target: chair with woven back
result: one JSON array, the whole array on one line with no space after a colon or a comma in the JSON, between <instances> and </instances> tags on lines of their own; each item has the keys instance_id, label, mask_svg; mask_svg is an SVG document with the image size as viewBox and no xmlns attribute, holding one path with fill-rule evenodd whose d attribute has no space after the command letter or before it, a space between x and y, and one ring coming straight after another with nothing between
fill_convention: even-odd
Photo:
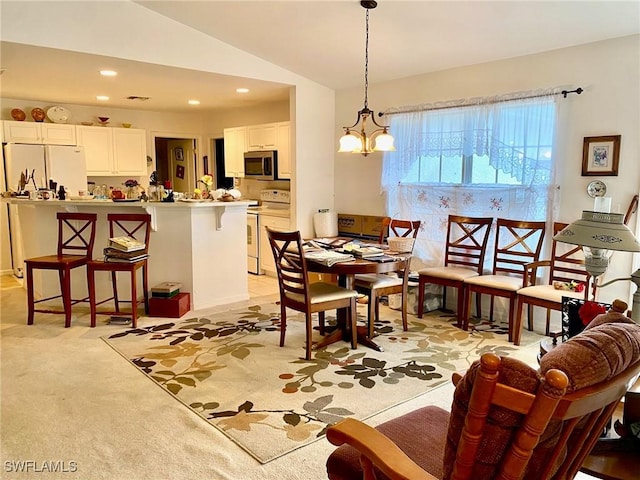
<instances>
[{"instance_id":1,"label":"chair with woven back","mask_svg":"<svg viewBox=\"0 0 640 480\"><path fill-rule=\"evenodd\" d=\"M306 334L305 359L310 361L312 346L312 313L318 313L321 330L324 334L324 320L326 311L336 309L346 309L348 326L351 334L351 348L357 348L357 338L356 323L357 315L356 304L357 292L328 283L322 282L309 283L308 270L303 251L301 236L299 231L289 232L279 232L265 227L274 257L278 280L280 295L281 321L280 330L280 347L284 346L287 323L287 307L305 314Z\"/></svg>"},{"instance_id":2,"label":"chair with woven back","mask_svg":"<svg viewBox=\"0 0 640 480\"><path fill-rule=\"evenodd\" d=\"M96 327L96 314L107 315L130 316L132 326L137 328L138 307L137 272L141 270L145 314L149 312L148 263L146 256L148 252L151 229L151 218L150 214L108 214L107 218L109 226L109 238L124 236L133 238L145 244L144 249L135 252L145 257L134 261L107 261L103 259L94 259L87 263L87 277L91 317L91 327ZM95 278L95 272L110 272L111 279L112 296L97 302ZM117 277L118 272L128 273L130 280L130 300L123 300L119 297ZM115 310L97 311L97 306L112 300L113 300ZM131 303L131 312L121 312L120 306L121 302Z\"/></svg>"},{"instance_id":3,"label":"chair with woven back","mask_svg":"<svg viewBox=\"0 0 640 480\"><path fill-rule=\"evenodd\" d=\"M489 320L493 322L495 296L505 298L507 302L508 322L508 340L513 341L515 310L517 293L524 285L523 277L526 271L526 265L539 259L545 235L546 223L542 221L523 221L498 218L496 224L496 235L494 248L493 267L491 274L475 276L465 279L464 288L463 329L468 330L471 297L474 292L478 296L485 294L491 295L489 315Z\"/></svg>"},{"instance_id":4,"label":"chair with woven back","mask_svg":"<svg viewBox=\"0 0 640 480\"><path fill-rule=\"evenodd\" d=\"M32 325L34 321L34 312L65 314L65 327L71 327L71 306L88 299L71 299L71 270L86 265L91 258L95 239L95 231L97 215L89 213L81 213L57 212L58 232L57 254L25 259L28 312L27 324ZM35 300L33 270L54 270L58 272L61 294L54 296ZM63 310L48 308L35 309L36 304L52 300L56 298L62 298Z\"/></svg>"},{"instance_id":5,"label":"chair with woven back","mask_svg":"<svg viewBox=\"0 0 640 480\"><path fill-rule=\"evenodd\" d=\"M526 266L527 270L524 278L527 283L517 292L517 304L515 313L514 336L514 343L518 346L521 334L523 306L527 304L528 324L528 329L533 331L533 306L541 307L546 309L546 321L545 334L550 336L550 310L560 311L562 307L562 297L580 298L587 300L595 297L596 287L593 283L590 274L586 271L581 247L559 242L553 239L552 243L550 259L533 262ZM548 281L544 284L536 284L538 268L548 268ZM554 236L569 224L554 221L553 230ZM581 285L583 290L571 290L571 285Z\"/></svg>"},{"instance_id":6,"label":"chair with woven back","mask_svg":"<svg viewBox=\"0 0 640 480\"><path fill-rule=\"evenodd\" d=\"M368 296L368 313L367 317L369 338L374 336L374 323L379 320L379 299L383 296L395 294L401 294L401 312L404 331L408 330L407 305L409 270L411 258L410 252L403 252L405 260L402 269L397 271L397 277L386 274L356 274L354 281L354 289L359 293ZM419 232L421 221L413 221L387 218L383 225L383 231L388 230L389 236L386 238L403 238L415 240ZM382 237L380 243L385 242ZM413 244L410 249L413 250Z\"/></svg>"},{"instance_id":7,"label":"chair with woven back","mask_svg":"<svg viewBox=\"0 0 640 480\"><path fill-rule=\"evenodd\" d=\"M427 406L393 419L373 428L355 419L347 419L327 429L327 440L340 447L328 457L327 470L329 480L375 480L493 479L558 480L574 478L596 443L621 399L640 375L640 326L618 313L597 316L582 333L563 343L542 357L538 371L515 359L486 352L464 375L454 374L455 390L451 413L435 406Z\"/></svg>"},{"instance_id":8,"label":"chair with woven back","mask_svg":"<svg viewBox=\"0 0 640 480\"><path fill-rule=\"evenodd\" d=\"M449 214L445 247L444 266L436 267L430 267L419 270L418 303L418 317L422 318L424 311L424 290L427 283L443 286L442 309L446 309L446 299L447 287L455 288L457 292L457 309L456 313L458 326L462 327L464 300L463 292L465 279L474 276L481 275L493 217L468 217ZM479 301L476 305L477 313L481 312Z\"/></svg>"}]
</instances>

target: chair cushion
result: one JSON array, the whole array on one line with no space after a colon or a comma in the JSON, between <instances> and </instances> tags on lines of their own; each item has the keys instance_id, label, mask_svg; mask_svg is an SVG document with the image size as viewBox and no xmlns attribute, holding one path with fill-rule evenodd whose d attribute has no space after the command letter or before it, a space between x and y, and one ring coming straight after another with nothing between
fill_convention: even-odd
<instances>
[{"instance_id":1,"label":"chair cushion","mask_svg":"<svg viewBox=\"0 0 640 480\"><path fill-rule=\"evenodd\" d=\"M378 288L383 288L402 285L403 279L396 276L392 276L384 274L363 274L355 276L354 285L357 287L365 288L370 290Z\"/></svg>"},{"instance_id":2,"label":"chair cushion","mask_svg":"<svg viewBox=\"0 0 640 480\"><path fill-rule=\"evenodd\" d=\"M476 479L489 479L494 477L505 450L511 441L516 429L521 424L521 415L508 409L493 406L490 410L486 428L478 450L477 458L471 478ZM444 474L442 478L448 480L451 476L456 454L469 404L472 389L475 378L480 368L480 361L475 361L458 384L455 390L444 456ZM502 357L498 382L531 393L537 390L539 383L538 373L529 366L518 360L508 357ZM527 472L527 478L536 478L535 474Z\"/></svg>"},{"instance_id":3,"label":"chair cushion","mask_svg":"<svg viewBox=\"0 0 640 480\"><path fill-rule=\"evenodd\" d=\"M425 275L445 279L462 281L468 278L473 277L478 275L477 271L467 268L446 266L448 267L432 267L423 269L418 271L419 275Z\"/></svg>"},{"instance_id":4,"label":"chair cushion","mask_svg":"<svg viewBox=\"0 0 640 480\"><path fill-rule=\"evenodd\" d=\"M590 323L584 331L559 345L544 355L540 361L540 369L544 374L550 369L555 368L563 371L567 374L570 383L567 392L571 392L609 379L621 372L640 357L640 326L629 319L621 321L616 321L616 316L609 313L597 317Z\"/></svg>"},{"instance_id":5,"label":"chair cushion","mask_svg":"<svg viewBox=\"0 0 640 480\"><path fill-rule=\"evenodd\" d=\"M482 275L465 279L465 284L470 285L475 285L509 291L515 292L522 288L523 279L521 277L504 275Z\"/></svg>"},{"instance_id":6,"label":"chair cushion","mask_svg":"<svg viewBox=\"0 0 640 480\"><path fill-rule=\"evenodd\" d=\"M375 428L388 437L415 462L428 472L438 478L442 478L443 473L442 469L447 427L449 420L449 413L439 407L429 406L411 412L384 423ZM363 472L359 461L360 455L358 451L349 445L342 445L333 452L329 457L326 464L329 480L351 480L362 479ZM378 480L388 479L381 472L377 472Z\"/></svg>"},{"instance_id":7,"label":"chair cushion","mask_svg":"<svg viewBox=\"0 0 640 480\"><path fill-rule=\"evenodd\" d=\"M311 304L320 303L344 299L357 296L358 295L356 291L347 289L332 284L321 282L309 284L309 293ZM303 303L305 297L301 294L286 293L288 299Z\"/></svg>"},{"instance_id":8,"label":"chair cushion","mask_svg":"<svg viewBox=\"0 0 640 480\"><path fill-rule=\"evenodd\" d=\"M518 290L518 295L536 298L555 302L561 305L562 301L562 296L581 299L584 298L584 292L579 292L567 290L562 290L556 289L551 285L537 285L535 286L530 286L522 288Z\"/></svg>"}]
</instances>

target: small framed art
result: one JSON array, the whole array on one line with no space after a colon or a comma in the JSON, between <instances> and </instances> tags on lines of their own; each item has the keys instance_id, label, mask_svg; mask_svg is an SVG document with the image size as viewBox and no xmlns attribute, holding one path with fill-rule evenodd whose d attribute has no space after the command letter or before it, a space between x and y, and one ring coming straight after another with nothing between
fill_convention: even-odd
<instances>
[{"instance_id":1,"label":"small framed art","mask_svg":"<svg viewBox=\"0 0 640 480\"><path fill-rule=\"evenodd\" d=\"M183 149L180 147L176 147L175 150L175 159L178 161L182 161L184 160L184 156Z\"/></svg>"},{"instance_id":2,"label":"small framed art","mask_svg":"<svg viewBox=\"0 0 640 480\"><path fill-rule=\"evenodd\" d=\"M585 137L583 144L582 176L618 176L621 135L614 135L612 136Z\"/></svg>"}]
</instances>

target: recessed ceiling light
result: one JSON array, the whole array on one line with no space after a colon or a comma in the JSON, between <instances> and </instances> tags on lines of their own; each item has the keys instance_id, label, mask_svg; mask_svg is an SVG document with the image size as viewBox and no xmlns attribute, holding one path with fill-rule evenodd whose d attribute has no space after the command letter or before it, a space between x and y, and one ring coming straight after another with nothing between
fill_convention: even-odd
<instances>
[{"instance_id":1,"label":"recessed ceiling light","mask_svg":"<svg viewBox=\"0 0 640 480\"><path fill-rule=\"evenodd\" d=\"M243 93L248 93L249 91L249 89L247 88L237 88L236 91L238 93L245 94Z\"/></svg>"},{"instance_id":2,"label":"recessed ceiling light","mask_svg":"<svg viewBox=\"0 0 640 480\"><path fill-rule=\"evenodd\" d=\"M109 100L109 96L99 95L95 98L100 101L105 101Z\"/></svg>"},{"instance_id":3,"label":"recessed ceiling light","mask_svg":"<svg viewBox=\"0 0 640 480\"><path fill-rule=\"evenodd\" d=\"M199 105L200 103L200 101L198 100L189 100L188 103L190 105Z\"/></svg>"},{"instance_id":4,"label":"recessed ceiling light","mask_svg":"<svg viewBox=\"0 0 640 480\"><path fill-rule=\"evenodd\" d=\"M101 75L106 76L116 76L117 74L117 72L112 70L101 70L100 73Z\"/></svg>"}]
</instances>

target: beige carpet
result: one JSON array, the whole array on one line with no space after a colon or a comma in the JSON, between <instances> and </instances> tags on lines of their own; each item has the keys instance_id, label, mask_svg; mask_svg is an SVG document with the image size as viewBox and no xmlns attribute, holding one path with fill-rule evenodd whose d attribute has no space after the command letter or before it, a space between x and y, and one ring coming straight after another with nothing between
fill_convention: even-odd
<instances>
[{"instance_id":1,"label":"beige carpet","mask_svg":"<svg viewBox=\"0 0 640 480\"><path fill-rule=\"evenodd\" d=\"M62 317L53 315L37 315L33 327L25 324L25 293L20 287L1 290L1 442L1 479L74 479L153 480L157 479L198 480L243 480L247 479L310 480L326 478L324 464L333 447L323 439L262 465L211 425L178 402L130 365L99 337L124 331L100 321L97 328L90 329L87 315L74 316L71 329L62 328ZM372 417L367 422L374 425L426 404L450 407L453 388L448 380L442 386ZM534 343L513 353L534 365L538 346ZM69 468L74 461L76 472L35 472L46 466ZM29 471L17 472L6 469L31 461ZM144 327L159 323L158 319L143 318L139 325ZM383 307L382 316L387 319L389 311ZM215 312L197 312L207 316Z\"/></svg>"}]
</instances>

